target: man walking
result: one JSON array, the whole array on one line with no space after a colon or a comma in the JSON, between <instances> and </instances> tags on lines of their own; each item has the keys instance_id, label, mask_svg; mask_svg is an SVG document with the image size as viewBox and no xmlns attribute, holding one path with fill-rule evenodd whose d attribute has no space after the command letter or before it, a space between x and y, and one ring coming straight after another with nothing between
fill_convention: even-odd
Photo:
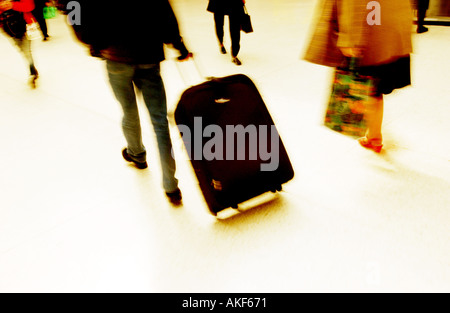
<instances>
[{"instance_id":1,"label":"man walking","mask_svg":"<svg viewBox=\"0 0 450 313\"><path fill-rule=\"evenodd\" d=\"M80 40L90 45L92 55L106 59L109 81L115 95L123 110L122 130L129 146L122 151L124 159L133 164L139 169L147 169L146 151L142 140L141 127L136 97L135 88L142 93L147 108L149 112L157 139L163 175L163 187L171 203L180 204L182 197L175 174L176 168L175 160L172 155L172 147L167 116L166 94L160 72L160 62L165 59L163 48L164 44L170 44L181 53L179 61L189 58L190 54L186 48L181 37L177 20L168 0L137 1L132 8L126 10L116 3L108 1L92 1L82 0L80 3L82 12L80 25L74 25L75 32Z\"/></svg>"}]
</instances>

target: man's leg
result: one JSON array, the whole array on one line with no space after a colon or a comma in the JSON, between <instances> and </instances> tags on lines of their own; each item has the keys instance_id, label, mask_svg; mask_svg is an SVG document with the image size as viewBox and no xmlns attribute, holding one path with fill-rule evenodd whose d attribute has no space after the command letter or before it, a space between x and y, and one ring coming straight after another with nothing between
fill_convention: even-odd
<instances>
[{"instance_id":1,"label":"man's leg","mask_svg":"<svg viewBox=\"0 0 450 313\"><path fill-rule=\"evenodd\" d=\"M241 19L239 14L230 14L229 18L230 22L230 32L232 43L232 56L236 58L238 55L240 51L241 30Z\"/></svg>"},{"instance_id":2,"label":"man's leg","mask_svg":"<svg viewBox=\"0 0 450 313\"><path fill-rule=\"evenodd\" d=\"M155 65L142 65L138 68L135 82L137 87L142 91L145 102L150 114L151 119L157 139L163 176L163 187L166 192L171 193L178 189L178 181L175 177L176 167L175 161L172 155L172 144L169 129L169 125L167 115L167 105L164 85L160 73L160 68L159 63Z\"/></svg>"},{"instance_id":3,"label":"man's leg","mask_svg":"<svg viewBox=\"0 0 450 313\"><path fill-rule=\"evenodd\" d=\"M418 27L417 32L419 33L423 33L429 31L427 30L429 29L424 26L426 15L429 5L429 1L427 0L418 0L418 6L417 11L418 17L417 15L418 23Z\"/></svg>"},{"instance_id":4,"label":"man's leg","mask_svg":"<svg viewBox=\"0 0 450 313\"><path fill-rule=\"evenodd\" d=\"M142 134L138 109L134 87L133 80L135 73L135 67L131 65L109 61L107 61L107 67L110 83L114 93L117 99L121 105L124 113L122 121L122 126L123 132L128 144L127 151L128 155L135 161L141 163L146 163L146 151L142 141Z\"/></svg>"},{"instance_id":5,"label":"man's leg","mask_svg":"<svg viewBox=\"0 0 450 313\"><path fill-rule=\"evenodd\" d=\"M26 38L26 36L25 35L22 39L14 38L15 43L28 63L30 72L30 78L29 83L32 88L36 88L36 82L39 76L39 74L35 66L31 50L31 41Z\"/></svg>"},{"instance_id":6,"label":"man's leg","mask_svg":"<svg viewBox=\"0 0 450 313\"><path fill-rule=\"evenodd\" d=\"M35 1L35 8L33 12L33 15L38 23L42 32L44 39L46 39L49 37L48 33L48 29L46 21L44 17L44 4L37 1Z\"/></svg>"},{"instance_id":7,"label":"man's leg","mask_svg":"<svg viewBox=\"0 0 450 313\"><path fill-rule=\"evenodd\" d=\"M218 40L221 46L223 46L224 38L224 15L220 13L214 13L214 16L216 33Z\"/></svg>"},{"instance_id":8,"label":"man's leg","mask_svg":"<svg viewBox=\"0 0 450 313\"><path fill-rule=\"evenodd\" d=\"M30 75L36 75L38 74L34 64L34 61L31 50L31 41L29 40L24 36L24 37L20 39L14 38L14 40L17 46L20 50L24 57L27 61L29 65L30 71Z\"/></svg>"}]
</instances>

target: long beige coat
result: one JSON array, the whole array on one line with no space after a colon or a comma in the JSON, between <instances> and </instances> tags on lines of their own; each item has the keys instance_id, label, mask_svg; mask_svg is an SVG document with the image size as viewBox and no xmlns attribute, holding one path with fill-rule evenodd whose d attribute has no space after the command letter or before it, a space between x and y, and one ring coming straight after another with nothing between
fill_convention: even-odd
<instances>
[{"instance_id":1,"label":"long beige coat","mask_svg":"<svg viewBox=\"0 0 450 313\"><path fill-rule=\"evenodd\" d=\"M363 48L364 54L361 66L384 64L393 61L399 57L409 55L412 51L412 38L413 20L410 0L377 0L381 8L381 25L370 26L366 19L373 10L366 8L370 0L323 0L319 12L320 16L309 47L305 56L305 60L314 63L327 66L336 67L342 64L343 56L339 48Z\"/></svg>"}]
</instances>

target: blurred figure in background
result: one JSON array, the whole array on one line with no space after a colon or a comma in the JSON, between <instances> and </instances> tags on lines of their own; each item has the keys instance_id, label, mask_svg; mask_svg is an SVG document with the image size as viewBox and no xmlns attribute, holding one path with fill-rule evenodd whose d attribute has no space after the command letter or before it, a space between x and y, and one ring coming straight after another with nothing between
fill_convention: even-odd
<instances>
[{"instance_id":1,"label":"blurred figure in background","mask_svg":"<svg viewBox=\"0 0 450 313\"><path fill-rule=\"evenodd\" d=\"M180 34L178 23L171 6L167 0L140 1L138 6L133 6L128 10L124 10L123 6L114 4L109 1L79 0L83 12L81 25L74 25L74 29L78 38L90 46L92 55L106 59L110 84L115 95L123 110L122 130L129 145L122 152L123 159L133 164L139 169L147 168L146 151L142 139L140 119L135 89L142 93L156 134L163 175L163 187L170 201L175 204L180 204L182 197L175 174L176 166L172 153L172 146L167 115L167 109L165 89L160 73L160 64L165 58L163 44L170 44L180 52L179 61L189 58L191 54L187 50Z\"/></svg>"},{"instance_id":2,"label":"blurred figure in background","mask_svg":"<svg viewBox=\"0 0 450 313\"><path fill-rule=\"evenodd\" d=\"M417 33L423 33L428 32L428 28L424 26L424 21L426 17L427 10L429 9L429 5L430 1L428 0L416 0L417 2L417 20L418 24Z\"/></svg>"},{"instance_id":3,"label":"blurred figure in background","mask_svg":"<svg viewBox=\"0 0 450 313\"><path fill-rule=\"evenodd\" d=\"M35 8L33 12L32 12L34 16L40 27L40 29L44 38L43 37L43 41L47 41L49 40L48 29L47 25L46 20L44 17L44 8L48 6L46 5L51 3L50 2L49 0L34 0L35 4Z\"/></svg>"},{"instance_id":4,"label":"blurred figure in background","mask_svg":"<svg viewBox=\"0 0 450 313\"><path fill-rule=\"evenodd\" d=\"M380 153L383 146L382 126L384 103L383 95L392 93L396 89L411 85L410 54L412 50L412 14L410 0L378 0L381 10L378 15L381 20L381 24L369 25L368 18L373 11L367 9L368 0L323 0L320 9L320 19L314 32L312 40L305 57L307 61L318 64L333 67L340 67L347 58L355 57L360 59L360 74L374 77L377 85L374 103L366 105L370 108L366 113L368 125L368 129L365 137L358 140L361 145Z\"/></svg>"},{"instance_id":5,"label":"blurred figure in background","mask_svg":"<svg viewBox=\"0 0 450 313\"><path fill-rule=\"evenodd\" d=\"M244 13L244 8L245 0L209 0L208 11L214 13L214 17L216 33L219 42L221 53L226 55L227 51L224 45L224 26L225 16L229 15L230 33L232 44L232 62L239 66L242 65L241 61L237 58L240 50L241 30L241 18Z\"/></svg>"},{"instance_id":6,"label":"blurred figure in background","mask_svg":"<svg viewBox=\"0 0 450 313\"><path fill-rule=\"evenodd\" d=\"M27 37L27 24L31 23L33 18L32 12L35 6L33 0L26 0L10 1L2 0L0 4L1 24L4 32L10 36L18 47L29 64L30 74L29 84L32 88L36 88L36 83L39 75L34 63L31 48L31 42Z\"/></svg>"}]
</instances>

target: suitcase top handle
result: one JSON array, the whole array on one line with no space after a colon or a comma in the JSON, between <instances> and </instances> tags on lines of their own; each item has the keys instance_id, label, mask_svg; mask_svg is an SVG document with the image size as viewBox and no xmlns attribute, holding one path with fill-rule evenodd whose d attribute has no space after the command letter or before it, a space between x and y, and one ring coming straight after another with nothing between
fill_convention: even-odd
<instances>
[{"instance_id":1,"label":"suitcase top handle","mask_svg":"<svg viewBox=\"0 0 450 313\"><path fill-rule=\"evenodd\" d=\"M231 101L231 99L227 96L226 83L223 83L220 79L213 77L208 78L209 82L208 83L212 88L214 92L215 98L215 103L218 104L225 104Z\"/></svg>"},{"instance_id":2,"label":"suitcase top handle","mask_svg":"<svg viewBox=\"0 0 450 313\"><path fill-rule=\"evenodd\" d=\"M221 99L217 99L214 101L218 104L225 104L231 101L230 99L220 98Z\"/></svg>"}]
</instances>

